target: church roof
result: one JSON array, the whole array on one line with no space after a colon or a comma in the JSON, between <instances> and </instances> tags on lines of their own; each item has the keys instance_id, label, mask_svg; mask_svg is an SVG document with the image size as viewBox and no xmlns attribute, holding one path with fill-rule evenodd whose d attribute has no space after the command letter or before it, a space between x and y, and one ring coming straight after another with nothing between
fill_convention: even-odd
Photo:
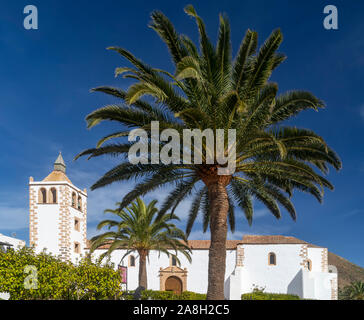
<instances>
[{"instance_id":1,"label":"church roof","mask_svg":"<svg viewBox=\"0 0 364 320\"><path fill-rule=\"evenodd\" d=\"M61 172L63 171L58 171L54 170L44 179L43 180L44 182L51 181L66 181L72 184L72 183L65 173Z\"/></svg>"},{"instance_id":2,"label":"church roof","mask_svg":"<svg viewBox=\"0 0 364 320\"><path fill-rule=\"evenodd\" d=\"M244 244L306 244L310 247L318 247L318 246L308 243L307 242L294 237L289 236L275 235L244 235L242 241L239 243Z\"/></svg>"},{"instance_id":3,"label":"church roof","mask_svg":"<svg viewBox=\"0 0 364 320\"><path fill-rule=\"evenodd\" d=\"M60 152L55 162L54 163L54 170L43 180L44 182L49 181L66 181L72 184L72 183L66 174L66 166L62 156L61 152Z\"/></svg>"},{"instance_id":4,"label":"church roof","mask_svg":"<svg viewBox=\"0 0 364 320\"><path fill-rule=\"evenodd\" d=\"M319 248L319 246L314 245L294 237L278 235L244 235L242 240L226 240L226 250L235 250L239 244L306 244L310 247L314 247ZM210 240L188 240L188 246L192 249L196 249L194 250L201 249L209 249L210 245ZM99 248L100 249L105 249L109 248L109 245L106 245ZM87 244L87 248L91 247L90 246L90 242L88 239Z\"/></svg>"}]
</instances>

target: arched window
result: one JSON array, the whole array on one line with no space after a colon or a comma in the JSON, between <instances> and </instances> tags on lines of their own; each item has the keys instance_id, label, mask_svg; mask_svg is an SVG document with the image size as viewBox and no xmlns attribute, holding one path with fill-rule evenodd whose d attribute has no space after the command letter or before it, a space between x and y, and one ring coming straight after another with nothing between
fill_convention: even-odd
<instances>
[{"instance_id":1,"label":"arched window","mask_svg":"<svg viewBox=\"0 0 364 320\"><path fill-rule=\"evenodd\" d=\"M72 207L76 208L76 194L74 191L72 194Z\"/></svg>"},{"instance_id":2,"label":"arched window","mask_svg":"<svg viewBox=\"0 0 364 320\"><path fill-rule=\"evenodd\" d=\"M79 254L81 250L80 249L80 244L77 242L75 242L74 245L74 252L78 254Z\"/></svg>"},{"instance_id":3,"label":"arched window","mask_svg":"<svg viewBox=\"0 0 364 320\"><path fill-rule=\"evenodd\" d=\"M306 266L309 271L313 270L312 269L312 261L308 259L307 261L306 259Z\"/></svg>"},{"instance_id":4,"label":"arched window","mask_svg":"<svg viewBox=\"0 0 364 320\"><path fill-rule=\"evenodd\" d=\"M130 255L129 258L129 267L135 267L135 257L132 255Z\"/></svg>"},{"instance_id":5,"label":"arched window","mask_svg":"<svg viewBox=\"0 0 364 320\"><path fill-rule=\"evenodd\" d=\"M270 254L269 252L268 259L268 265L276 265L276 257L275 253L271 252Z\"/></svg>"},{"instance_id":6,"label":"arched window","mask_svg":"<svg viewBox=\"0 0 364 320\"><path fill-rule=\"evenodd\" d=\"M82 201L81 196L78 196L77 205L78 210L80 210L81 212L82 208Z\"/></svg>"},{"instance_id":7,"label":"arched window","mask_svg":"<svg viewBox=\"0 0 364 320\"><path fill-rule=\"evenodd\" d=\"M57 203L57 192L56 188L51 188L50 192L50 196L49 198L52 204L53 202L53 204Z\"/></svg>"},{"instance_id":8,"label":"arched window","mask_svg":"<svg viewBox=\"0 0 364 320\"><path fill-rule=\"evenodd\" d=\"M45 203L43 204L47 203L47 192L45 188L41 188L39 191L39 197L38 202L41 203Z\"/></svg>"},{"instance_id":9,"label":"arched window","mask_svg":"<svg viewBox=\"0 0 364 320\"><path fill-rule=\"evenodd\" d=\"M79 231L80 231L80 219L76 218L74 220L74 230Z\"/></svg>"}]
</instances>

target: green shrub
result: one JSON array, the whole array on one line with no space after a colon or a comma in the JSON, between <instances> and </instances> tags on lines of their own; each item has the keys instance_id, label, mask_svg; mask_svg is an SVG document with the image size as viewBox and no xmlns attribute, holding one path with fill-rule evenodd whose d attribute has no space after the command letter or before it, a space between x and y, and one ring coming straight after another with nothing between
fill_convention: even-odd
<instances>
[{"instance_id":1,"label":"green shrub","mask_svg":"<svg viewBox=\"0 0 364 320\"><path fill-rule=\"evenodd\" d=\"M206 300L206 294L203 294L187 291L182 292L182 294L176 294L170 291L144 290L141 294L141 300ZM129 291L128 294L122 297L126 300L132 300L134 291Z\"/></svg>"},{"instance_id":2,"label":"green shrub","mask_svg":"<svg viewBox=\"0 0 364 320\"><path fill-rule=\"evenodd\" d=\"M299 296L290 294L283 294L271 293L257 292L258 291L250 293L244 294L241 295L241 300L300 300Z\"/></svg>"},{"instance_id":3,"label":"green shrub","mask_svg":"<svg viewBox=\"0 0 364 320\"><path fill-rule=\"evenodd\" d=\"M89 259L82 259L77 266L68 262L64 262L58 258L48 253L43 252L39 254L35 254L31 248L25 247L17 251L9 250L6 252L0 252L0 292L9 292L11 300L31 300L35 299L42 300L85 300L108 299L119 299L121 295L121 280L119 272L115 271L111 265L101 265L100 262L93 262ZM35 266L37 271L37 289L26 289L24 283L29 275L25 271L25 266Z\"/></svg>"},{"instance_id":4,"label":"green shrub","mask_svg":"<svg viewBox=\"0 0 364 320\"><path fill-rule=\"evenodd\" d=\"M184 291L179 297L177 300L206 300L206 294L197 293L188 291Z\"/></svg>"}]
</instances>

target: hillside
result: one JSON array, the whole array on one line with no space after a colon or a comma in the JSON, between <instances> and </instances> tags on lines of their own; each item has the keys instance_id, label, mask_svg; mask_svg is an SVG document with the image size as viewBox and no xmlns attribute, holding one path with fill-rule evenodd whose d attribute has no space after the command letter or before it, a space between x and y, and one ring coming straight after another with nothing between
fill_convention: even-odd
<instances>
[{"instance_id":1,"label":"hillside","mask_svg":"<svg viewBox=\"0 0 364 320\"><path fill-rule=\"evenodd\" d=\"M364 281L364 268L360 267L341 257L337 255L330 252L328 254L328 261L329 265L335 265L338 270L339 288L341 289L345 286L350 284L353 281Z\"/></svg>"}]
</instances>

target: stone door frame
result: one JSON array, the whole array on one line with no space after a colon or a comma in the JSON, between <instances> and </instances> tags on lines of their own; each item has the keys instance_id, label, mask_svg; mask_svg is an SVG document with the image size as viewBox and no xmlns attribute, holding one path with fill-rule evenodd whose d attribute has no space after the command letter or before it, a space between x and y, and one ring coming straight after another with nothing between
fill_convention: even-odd
<instances>
[{"instance_id":1,"label":"stone door frame","mask_svg":"<svg viewBox=\"0 0 364 320\"><path fill-rule=\"evenodd\" d=\"M171 266L164 269L160 268L159 274L160 280L160 289L161 291L165 291L165 285L166 281L169 277L174 276L180 279L182 284L182 292L187 290L187 272L188 274L187 268L182 269L176 266Z\"/></svg>"}]
</instances>

